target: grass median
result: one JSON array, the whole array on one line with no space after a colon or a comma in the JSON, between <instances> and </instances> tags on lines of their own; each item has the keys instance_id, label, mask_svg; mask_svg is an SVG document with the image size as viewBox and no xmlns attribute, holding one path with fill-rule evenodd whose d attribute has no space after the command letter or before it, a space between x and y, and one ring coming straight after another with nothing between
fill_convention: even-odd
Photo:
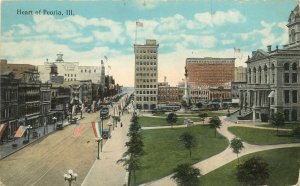
<instances>
[{"instance_id":1,"label":"grass median","mask_svg":"<svg viewBox=\"0 0 300 186\"><path fill-rule=\"evenodd\" d=\"M214 129L209 128L209 126L203 126L198 125L192 127L182 128L147 130L142 131L143 137L145 154L140 158L141 165L141 169L137 172L136 176L137 180L137 184L143 183L158 179L168 175L172 173L174 168L179 164L188 162L191 163L195 163L217 154L226 149L228 142L223 136L219 135L215 139L214 134ZM185 149L179 140L179 136L186 131L191 132L197 139L197 146L192 149L192 158L190 159L188 150Z\"/></svg>"},{"instance_id":2,"label":"grass median","mask_svg":"<svg viewBox=\"0 0 300 186\"><path fill-rule=\"evenodd\" d=\"M143 127L147 127L162 126L169 126L171 125L167 122L166 118L149 117L144 116L140 116L138 120L140 125ZM184 118L178 118L176 123L172 124L175 125L183 125L184 123Z\"/></svg>"},{"instance_id":3,"label":"grass median","mask_svg":"<svg viewBox=\"0 0 300 186\"><path fill-rule=\"evenodd\" d=\"M300 164L300 159L299 161L300 153L300 148L286 148L280 149L271 150L250 154L240 158L240 162L244 162L254 156L259 156L265 159L269 165L268 168L270 176L268 180L266 185L279 186L289 185L293 185L297 183ZM222 185L239 186L242 184L237 181L236 176L236 170L237 160L232 162L221 167L216 170L209 173L200 178L201 185Z\"/></svg>"},{"instance_id":4,"label":"grass median","mask_svg":"<svg viewBox=\"0 0 300 186\"><path fill-rule=\"evenodd\" d=\"M228 130L235 135L240 138L244 141L250 143L250 144L261 145L281 144L284 143L300 143L300 139L291 136L291 131L279 131L279 135L277 137L276 132L276 130L261 129L244 127L229 127Z\"/></svg>"}]
</instances>

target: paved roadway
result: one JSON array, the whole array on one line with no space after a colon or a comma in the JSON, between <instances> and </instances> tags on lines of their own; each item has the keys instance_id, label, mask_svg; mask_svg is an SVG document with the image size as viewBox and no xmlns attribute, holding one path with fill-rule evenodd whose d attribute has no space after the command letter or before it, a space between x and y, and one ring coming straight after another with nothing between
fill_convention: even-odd
<instances>
[{"instance_id":1,"label":"paved roadway","mask_svg":"<svg viewBox=\"0 0 300 186\"><path fill-rule=\"evenodd\" d=\"M76 183L73 185L80 185L84 179L94 162L97 155L97 144L94 140L94 135L90 122L99 120L99 112L90 114L86 114L86 117L78 122L85 124L81 136L77 137L73 136L74 125L70 125L64 128L64 130L55 132L44 138L36 141L36 142L0 161L0 182L8 186L33 185L41 186L68 185L63 176L67 171L69 169L73 169L78 175ZM104 120L104 127L107 127L108 120Z\"/></svg>"}]
</instances>

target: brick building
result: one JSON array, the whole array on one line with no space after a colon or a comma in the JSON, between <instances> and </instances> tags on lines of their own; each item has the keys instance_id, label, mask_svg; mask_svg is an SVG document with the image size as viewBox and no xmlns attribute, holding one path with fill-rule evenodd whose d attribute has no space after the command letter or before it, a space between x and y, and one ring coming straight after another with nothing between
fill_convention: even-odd
<instances>
[{"instance_id":1,"label":"brick building","mask_svg":"<svg viewBox=\"0 0 300 186\"><path fill-rule=\"evenodd\" d=\"M206 85L210 87L215 87L224 86L234 80L235 66L235 58L218 58L206 57L204 58L187 58L186 61L186 67L188 72L188 76L189 76L188 82L192 87L192 89L197 88L200 86L202 86Z\"/></svg>"}]
</instances>

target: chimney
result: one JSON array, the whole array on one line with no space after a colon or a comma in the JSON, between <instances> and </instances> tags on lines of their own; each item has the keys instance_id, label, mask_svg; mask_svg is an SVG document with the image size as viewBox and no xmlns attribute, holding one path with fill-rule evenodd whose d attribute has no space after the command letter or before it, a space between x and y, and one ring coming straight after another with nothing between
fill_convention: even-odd
<instances>
[{"instance_id":1,"label":"chimney","mask_svg":"<svg viewBox=\"0 0 300 186\"><path fill-rule=\"evenodd\" d=\"M269 53L270 53L272 48L271 47L273 46L269 45L267 47Z\"/></svg>"}]
</instances>

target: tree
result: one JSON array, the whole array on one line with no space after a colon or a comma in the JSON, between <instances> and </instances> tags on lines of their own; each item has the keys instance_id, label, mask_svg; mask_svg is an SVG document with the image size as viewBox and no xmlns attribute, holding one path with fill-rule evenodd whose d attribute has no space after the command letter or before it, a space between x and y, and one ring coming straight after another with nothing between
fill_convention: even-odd
<instances>
[{"instance_id":1,"label":"tree","mask_svg":"<svg viewBox=\"0 0 300 186\"><path fill-rule=\"evenodd\" d=\"M222 124L221 125L221 121L218 116L215 116L211 118L209 122L210 126L210 127L215 129L215 136L216 138L216 134L217 128L220 128Z\"/></svg>"},{"instance_id":2,"label":"tree","mask_svg":"<svg viewBox=\"0 0 300 186\"><path fill-rule=\"evenodd\" d=\"M131 173L133 173L134 183L135 185L136 181L136 170L139 170L141 166L140 167L140 163L138 157L132 156L129 157L127 156L117 161L117 163L123 163L123 166L127 168L126 169L129 173L129 177L131 177Z\"/></svg>"},{"instance_id":3,"label":"tree","mask_svg":"<svg viewBox=\"0 0 300 186\"><path fill-rule=\"evenodd\" d=\"M123 156L119 161L118 159L117 163L123 163L123 165L129 172L130 177L132 172L133 173L134 183L135 185L136 180L136 176L135 174L136 170L140 169L140 167L139 156L143 154L144 152L143 147L144 145L142 140L142 136L140 131L141 127L138 122L138 117L134 113L131 119L131 124L129 128L129 132L128 132L127 136L129 136L129 141L125 143L126 148L127 146L127 150L123 155Z\"/></svg>"},{"instance_id":4,"label":"tree","mask_svg":"<svg viewBox=\"0 0 300 186\"><path fill-rule=\"evenodd\" d=\"M172 112L173 113L169 113L166 119L169 124L171 124L172 129L173 128L173 124L177 122L177 115L176 114Z\"/></svg>"},{"instance_id":5,"label":"tree","mask_svg":"<svg viewBox=\"0 0 300 186\"><path fill-rule=\"evenodd\" d=\"M196 146L196 139L193 135L188 132L184 132L183 135L182 133L179 139L184 145L184 147L189 151L189 155L191 159L191 155L192 151L191 153L192 148Z\"/></svg>"},{"instance_id":6,"label":"tree","mask_svg":"<svg viewBox=\"0 0 300 186\"><path fill-rule=\"evenodd\" d=\"M199 116L203 121L203 125L204 124L205 118L209 116L208 115L207 113L200 113Z\"/></svg>"},{"instance_id":7,"label":"tree","mask_svg":"<svg viewBox=\"0 0 300 186\"><path fill-rule=\"evenodd\" d=\"M272 125L276 126L277 127L277 131L276 135L278 136L278 128L285 125L284 118L284 117L283 113L279 112L277 112L273 114L271 120Z\"/></svg>"},{"instance_id":8,"label":"tree","mask_svg":"<svg viewBox=\"0 0 300 186\"><path fill-rule=\"evenodd\" d=\"M174 174L172 177L177 183L180 186L198 186L200 183L198 178L201 176L200 171L199 169L193 167L189 164L185 163L187 164L179 164L174 170L175 173Z\"/></svg>"},{"instance_id":9,"label":"tree","mask_svg":"<svg viewBox=\"0 0 300 186\"><path fill-rule=\"evenodd\" d=\"M232 148L233 152L237 154L238 163L239 165L239 159L238 155L244 147L243 144L242 140L239 138L236 137L234 138L230 141L230 148Z\"/></svg>"},{"instance_id":10,"label":"tree","mask_svg":"<svg viewBox=\"0 0 300 186\"><path fill-rule=\"evenodd\" d=\"M237 179L238 181L247 185L264 185L269 177L268 168L268 164L265 160L260 157L254 157L237 166L237 175L236 173Z\"/></svg>"},{"instance_id":11,"label":"tree","mask_svg":"<svg viewBox=\"0 0 300 186\"><path fill-rule=\"evenodd\" d=\"M196 103L196 105L198 108L202 108L203 104L201 102L197 102L199 103Z\"/></svg>"}]
</instances>

